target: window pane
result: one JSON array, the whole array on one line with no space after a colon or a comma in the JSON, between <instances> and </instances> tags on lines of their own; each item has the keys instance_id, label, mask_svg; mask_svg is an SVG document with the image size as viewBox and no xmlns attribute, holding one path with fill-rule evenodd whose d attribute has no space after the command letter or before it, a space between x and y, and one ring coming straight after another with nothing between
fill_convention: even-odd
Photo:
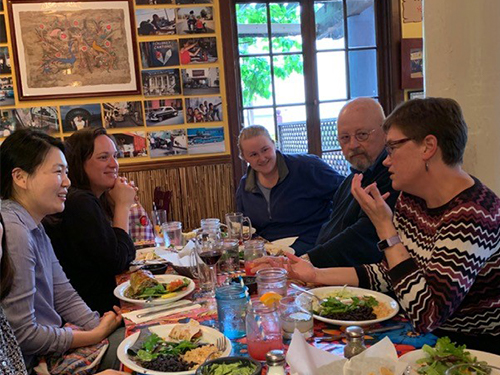
<instances>
[{"instance_id":1,"label":"window pane","mask_svg":"<svg viewBox=\"0 0 500 375\"><path fill-rule=\"evenodd\" d=\"M261 125L265 127L269 132L272 138L276 140L275 128L273 116L273 108L264 108L262 109L252 109L243 111L244 117L244 126L257 125Z\"/></svg>"},{"instance_id":2,"label":"window pane","mask_svg":"<svg viewBox=\"0 0 500 375\"><path fill-rule=\"evenodd\" d=\"M250 4L236 4L236 12L238 36L238 47L240 55L269 53L269 45L267 21L267 15L266 4L260 3L252 3Z\"/></svg>"},{"instance_id":3,"label":"window pane","mask_svg":"<svg viewBox=\"0 0 500 375\"><path fill-rule=\"evenodd\" d=\"M273 104L272 95L272 90L270 66L270 57L242 57L240 60L240 68L242 92L243 104L244 107L271 105Z\"/></svg>"},{"instance_id":4,"label":"window pane","mask_svg":"<svg viewBox=\"0 0 500 375\"><path fill-rule=\"evenodd\" d=\"M336 0L337 1L315 1L314 6L315 11L316 33L316 46L317 50L321 50L345 48L344 33L344 26L343 3L344 2Z\"/></svg>"},{"instance_id":5,"label":"window pane","mask_svg":"<svg viewBox=\"0 0 500 375\"><path fill-rule=\"evenodd\" d=\"M275 80L276 104L284 104L305 103L305 94L303 70L303 60L302 55L289 55L273 57L273 64Z\"/></svg>"},{"instance_id":6,"label":"window pane","mask_svg":"<svg viewBox=\"0 0 500 375\"><path fill-rule=\"evenodd\" d=\"M351 173L350 168L349 170L350 165L344 157L341 151L334 151L332 152L327 152L322 154L322 159L334 168L339 173L346 176Z\"/></svg>"},{"instance_id":7,"label":"window pane","mask_svg":"<svg viewBox=\"0 0 500 375\"><path fill-rule=\"evenodd\" d=\"M272 47L273 53L286 52L298 52L302 50L302 43L300 19L300 7L298 3L287 3L281 4L271 3L270 8Z\"/></svg>"},{"instance_id":8,"label":"window pane","mask_svg":"<svg viewBox=\"0 0 500 375\"><path fill-rule=\"evenodd\" d=\"M322 151L328 151L340 149L340 145L337 140L337 121L338 115L341 109L346 102L337 102L333 103L326 103L320 104L320 127L321 131Z\"/></svg>"},{"instance_id":9,"label":"window pane","mask_svg":"<svg viewBox=\"0 0 500 375\"><path fill-rule=\"evenodd\" d=\"M360 51L349 51L350 86L351 92L351 97L368 96L378 96L377 77L377 65L376 50L362 50Z\"/></svg>"},{"instance_id":10,"label":"window pane","mask_svg":"<svg viewBox=\"0 0 500 375\"><path fill-rule=\"evenodd\" d=\"M341 51L337 52L325 52L317 53L318 78L319 96L320 101L343 99L347 98L346 79L345 52Z\"/></svg>"},{"instance_id":11,"label":"window pane","mask_svg":"<svg viewBox=\"0 0 500 375\"><path fill-rule=\"evenodd\" d=\"M348 40L349 48L356 47L374 47L376 44L374 6L374 0L347 0L348 28Z\"/></svg>"},{"instance_id":12,"label":"window pane","mask_svg":"<svg viewBox=\"0 0 500 375\"><path fill-rule=\"evenodd\" d=\"M290 106L288 107L278 107L276 111L277 115L278 133L278 144L282 152L289 153L307 153L308 151L306 115L306 111L305 106Z\"/></svg>"}]
</instances>

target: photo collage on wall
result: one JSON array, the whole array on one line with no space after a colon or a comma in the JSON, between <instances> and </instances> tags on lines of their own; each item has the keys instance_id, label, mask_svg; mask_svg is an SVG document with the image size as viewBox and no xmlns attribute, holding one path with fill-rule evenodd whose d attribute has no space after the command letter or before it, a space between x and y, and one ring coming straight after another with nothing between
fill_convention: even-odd
<instances>
[{"instance_id":1,"label":"photo collage on wall","mask_svg":"<svg viewBox=\"0 0 500 375\"><path fill-rule=\"evenodd\" d=\"M138 48L138 65L140 72L142 96L128 97L128 101L118 101L117 96L108 101L103 97L87 100L83 104L49 102L47 106L36 106L44 103L35 100L31 107L28 102L21 102L22 108L17 107L13 75L16 67L11 65L12 57L8 38L12 30L7 30L5 22L6 12L0 9L0 137L5 138L17 129L25 127L37 129L64 140L74 132L84 128L106 128L113 137L117 146L118 157L126 159L147 157L154 159L186 155L200 155L226 152L225 143L225 129L223 125L223 98L220 87L222 70L218 54L218 42L216 32L218 22L216 9L218 5L214 0L134 0L135 32ZM196 124L200 122L214 124Z\"/></svg>"}]
</instances>

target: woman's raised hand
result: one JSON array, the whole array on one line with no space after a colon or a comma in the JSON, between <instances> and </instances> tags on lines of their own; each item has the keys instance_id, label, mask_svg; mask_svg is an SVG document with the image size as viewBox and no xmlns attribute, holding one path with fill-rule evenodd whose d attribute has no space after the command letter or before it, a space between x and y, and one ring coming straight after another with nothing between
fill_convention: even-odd
<instances>
[{"instance_id":1,"label":"woman's raised hand","mask_svg":"<svg viewBox=\"0 0 500 375\"><path fill-rule=\"evenodd\" d=\"M393 213L391 209L385 201L389 197L390 193L381 194L377 187L377 183L373 183L364 188L361 185L363 174L357 174L352 178L351 191L354 197L358 202L363 210L370 219L375 227L380 238L387 238L395 234L395 229L392 222Z\"/></svg>"},{"instance_id":2,"label":"woman's raised hand","mask_svg":"<svg viewBox=\"0 0 500 375\"><path fill-rule=\"evenodd\" d=\"M120 206L129 208L135 203L135 199L137 191L137 189L133 183L128 183L127 179L123 177L118 177L113 188L109 190L108 194L114 202L116 207Z\"/></svg>"}]
</instances>

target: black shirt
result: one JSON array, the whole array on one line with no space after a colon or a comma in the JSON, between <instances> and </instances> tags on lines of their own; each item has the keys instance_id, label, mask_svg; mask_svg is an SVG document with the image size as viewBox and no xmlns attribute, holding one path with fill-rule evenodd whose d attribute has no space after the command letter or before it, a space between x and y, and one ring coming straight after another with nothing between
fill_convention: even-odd
<instances>
[{"instance_id":1,"label":"black shirt","mask_svg":"<svg viewBox=\"0 0 500 375\"><path fill-rule=\"evenodd\" d=\"M118 305L118 301L112 292L116 286L115 276L127 270L131 261L135 258L135 247L129 235L122 229L113 227L106 216L102 204L92 192L75 188L69 188L65 209L62 213L46 218L43 223L52 243L55 253L72 285L89 307L101 314L112 309L114 305Z\"/></svg>"}]
</instances>

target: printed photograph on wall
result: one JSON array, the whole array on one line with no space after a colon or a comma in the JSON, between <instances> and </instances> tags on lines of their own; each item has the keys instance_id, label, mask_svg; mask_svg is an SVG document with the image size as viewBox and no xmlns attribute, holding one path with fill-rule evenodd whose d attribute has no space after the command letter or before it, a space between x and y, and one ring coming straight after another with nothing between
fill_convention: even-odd
<instances>
[{"instance_id":1,"label":"printed photograph on wall","mask_svg":"<svg viewBox=\"0 0 500 375\"><path fill-rule=\"evenodd\" d=\"M171 125L184 123L184 116L182 103L182 99L159 99L155 100L145 101L146 122L147 126Z\"/></svg>"},{"instance_id":2,"label":"printed photograph on wall","mask_svg":"<svg viewBox=\"0 0 500 375\"><path fill-rule=\"evenodd\" d=\"M9 12L13 50L16 63L17 86L20 100L47 99L112 95L134 95L140 93L136 44L131 13L133 6L132 0L82 1L59 1L53 3L37 0L27 2L23 0L9 0Z\"/></svg>"},{"instance_id":3,"label":"printed photograph on wall","mask_svg":"<svg viewBox=\"0 0 500 375\"><path fill-rule=\"evenodd\" d=\"M146 68L163 67L179 65L179 59L178 42L174 39L169 41L164 41L142 42L140 44L142 67Z\"/></svg>"},{"instance_id":4,"label":"printed photograph on wall","mask_svg":"<svg viewBox=\"0 0 500 375\"><path fill-rule=\"evenodd\" d=\"M7 43L7 39L6 28L5 19L4 15L0 15L0 43Z\"/></svg>"},{"instance_id":5,"label":"printed photograph on wall","mask_svg":"<svg viewBox=\"0 0 500 375\"><path fill-rule=\"evenodd\" d=\"M147 156L147 152L145 132L136 132L116 133L112 134L116 141L118 153L118 158L127 158L142 157Z\"/></svg>"},{"instance_id":6,"label":"printed photograph on wall","mask_svg":"<svg viewBox=\"0 0 500 375\"><path fill-rule=\"evenodd\" d=\"M145 9L140 9L136 10L136 23L139 35L171 35L176 33L176 27L175 10L170 8L149 8Z\"/></svg>"},{"instance_id":7,"label":"printed photograph on wall","mask_svg":"<svg viewBox=\"0 0 500 375\"><path fill-rule=\"evenodd\" d=\"M9 52L7 47L0 47L0 74L11 74L11 64L10 59Z\"/></svg>"},{"instance_id":8,"label":"printed photograph on wall","mask_svg":"<svg viewBox=\"0 0 500 375\"><path fill-rule=\"evenodd\" d=\"M142 106L141 102L135 101L131 101L127 102L113 102L103 103L102 106L104 114L104 124L106 128L122 128L129 127L144 126L144 122Z\"/></svg>"},{"instance_id":9,"label":"printed photograph on wall","mask_svg":"<svg viewBox=\"0 0 500 375\"><path fill-rule=\"evenodd\" d=\"M13 87L13 82L11 77L4 77L0 78L0 106L13 106L15 103Z\"/></svg>"},{"instance_id":10,"label":"printed photograph on wall","mask_svg":"<svg viewBox=\"0 0 500 375\"><path fill-rule=\"evenodd\" d=\"M136 4L139 5L152 5L169 4L175 4L175 0L136 0Z\"/></svg>"},{"instance_id":11,"label":"printed photograph on wall","mask_svg":"<svg viewBox=\"0 0 500 375\"><path fill-rule=\"evenodd\" d=\"M10 135L14 132L16 123L14 110L12 110L0 109L0 136L4 137L8 137Z\"/></svg>"},{"instance_id":12,"label":"printed photograph on wall","mask_svg":"<svg viewBox=\"0 0 500 375\"><path fill-rule=\"evenodd\" d=\"M142 71L143 95L147 97L159 96L180 95L181 91L180 78L179 69L166 69L162 70L154 70Z\"/></svg>"},{"instance_id":13,"label":"printed photograph on wall","mask_svg":"<svg viewBox=\"0 0 500 375\"><path fill-rule=\"evenodd\" d=\"M39 130L51 135L59 133L59 123L57 107L34 107L30 108L19 108L14 110L15 122L15 129L26 128L31 128Z\"/></svg>"},{"instance_id":14,"label":"printed photograph on wall","mask_svg":"<svg viewBox=\"0 0 500 375\"><path fill-rule=\"evenodd\" d=\"M208 37L206 38L195 38L181 39L179 40L180 48L180 59L182 65L202 63L211 63L216 62L218 58L217 55L216 37Z\"/></svg>"},{"instance_id":15,"label":"printed photograph on wall","mask_svg":"<svg viewBox=\"0 0 500 375\"><path fill-rule=\"evenodd\" d=\"M186 99L186 121L189 123L207 122L222 121L222 111L221 106L222 102L221 97L204 97L202 98L190 98Z\"/></svg>"},{"instance_id":16,"label":"printed photograph on wall","mask_svg":"<svg viewBox=\"0 0 500 375\"><path fill-rule=\"evenodd\" d=\"M148 137L150 149L150 154L151 158L155 158L169 156L182 155L187 154L187 139L185 129L175 129L173 130L168 130L148 133Z\"/></svg>"},{"instance_id":17,"label":"printed photograph on wall","mask_svg":"<svg viewBox=\"0 0 500 375\"><path fill-rule=\"evenodd\" d=\"M213 7L190 7L188 8L179 8L177 11L177 17L176 22L177 34L194 34L215 33L215 24L213 16Z\"/></svg>"},{"instance_id":18,"label":"printed photograph on wall","mask_svg":"<svg viewBox=\"0 0 500 375\"><path fill-rule=\"evenodd\" d=\"M195 95L220 94L220 87L219 68L194 68L192 69L182 69L182 86L184 95Z\"/></svg>"},{"instance_id":19,"label":"printed photograph on wall","mask_svg":"<svg viewBox=\"0 0 500 375\"><path fill-rule=\"evenodd\" d=\"M177 4L183 5L188 4L204 4L213 3L213 0L176 0Z\"/></svg>"},{"instance_id":20,"label":"printed photograph on wall","mask_svg":"<svg viewBox=\"0 0 500 375\"><path fill-rule=\"evenodd\" d=\"M225 152L224 133L223 127L218 127L214 128L201 128L187 129L188 137L188 154L203 154L218 153Z\"/></svg>"},{"instance_id":21,"label":"printed photograph on wall","mask_svg":"<svg viewBox=\"0 0 500 375\"><path fill-rule=\"evenodd\" d=\"M101 106L98 104L89 104L85 105L81 105L61 106L60 108L63 131L66 132L76 131L84 128L91 127L96 128L103 127L101 113Z\"/></svg>"}]
</instances>

